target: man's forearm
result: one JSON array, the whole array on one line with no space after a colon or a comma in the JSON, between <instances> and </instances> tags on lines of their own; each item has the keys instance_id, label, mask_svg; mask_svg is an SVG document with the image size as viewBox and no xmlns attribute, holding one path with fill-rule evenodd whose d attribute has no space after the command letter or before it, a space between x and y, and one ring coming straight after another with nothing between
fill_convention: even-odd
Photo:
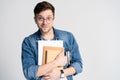
<instances>
[{"instance_id":1,"label":"man's forearm","mask_svg":"<svg viewBox=\"0 0 120 80\"><path fill-rule=\"evenodd\" d=\"M44 75L51 70L57 67L58 66L56 62L57 61L52 61L54 62L50 62L50 63L39 66L38 70L36 74L36 77L39 77Z\"/></svg>"},{"instance_id":2,"label":"man's forearm","mask_svg":"<svg viewBox=\"0 0 120 80\"><path fill-rule=\"evenodd\" d=\"M76 71L73 67L69 67L69 68L64 69L64 72L65 76L69 76L75 74L76 72Z\"/></svg>"},{"instance_id":3,"label":"man's forearm","mask_svg":"<svg viewBox=\"0 0 120 80\"><path fill-rule=\"evenodd\" d=\"M67 62L67 57L65 56L61 56L61 52L60 55L58 55L56 59L53 61L49 63L39 66L38 70L36 74L37 77L43 76L44 75L55 68L57 68L59 66L65 66ZM62 52L64 52L63 50Z\"/></svg>"}]
</instances>

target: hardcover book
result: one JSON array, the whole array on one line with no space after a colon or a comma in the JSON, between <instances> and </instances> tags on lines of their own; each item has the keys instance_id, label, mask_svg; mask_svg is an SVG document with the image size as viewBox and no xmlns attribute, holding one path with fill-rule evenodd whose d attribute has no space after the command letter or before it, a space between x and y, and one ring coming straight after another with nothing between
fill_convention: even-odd
<instances>
[{"instance_id":1,"label":"hardcover book","mask_svg":"<svg viewBox=\"0 0 120 80\"><path fill-rule=\"evenodd\" d=\"M42 65L43 61L42 59L43 59L44 48L45 46L58 47L63 47L63 41L61 40L50 40L52 41L39 40L38 43L38 65Z\"/></svg>"},{"instance_id":2,"label":"hardcover book","mask_svg":"<svg viewBox=\"0 0 120 80\"><path fill-rule=\"evenodd\" d=\"M52 60L56 60L55 59L58 55L62 56L64 56L64 53L60 53L65 49L62 47L56 47L48 46L44 46L44 50L43 53L44 51L43 55L42 64L44 64L54 61ZM64 68L60 66L60 67L57 68L60 69L60 70ZM60 55L60 54L61 54L62 55Z\"/></svg>"}]
</instances>

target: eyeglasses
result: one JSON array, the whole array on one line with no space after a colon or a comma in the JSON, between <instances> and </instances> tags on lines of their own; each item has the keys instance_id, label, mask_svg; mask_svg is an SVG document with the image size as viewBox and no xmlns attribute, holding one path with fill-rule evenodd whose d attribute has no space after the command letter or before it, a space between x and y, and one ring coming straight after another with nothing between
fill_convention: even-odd
<instances>
[{"instance_id":1,"label":"eyeglasses","mask_svg":"<svg viewBox=\"0 0 120 80\"><path fill-rule=\"evenodd\" d=\"M51 23L53 19L53 17L48 17L45 19L42 17L37 17L37 20L41 23L42 23L46 20L47 23Z\"/></svg>"}]
</instances>

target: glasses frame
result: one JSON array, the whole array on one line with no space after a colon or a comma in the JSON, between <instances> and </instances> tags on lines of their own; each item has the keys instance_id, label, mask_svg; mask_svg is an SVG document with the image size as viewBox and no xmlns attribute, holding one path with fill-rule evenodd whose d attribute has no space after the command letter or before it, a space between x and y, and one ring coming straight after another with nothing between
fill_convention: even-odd
<instances>
[{"instance_id":1,"label":"glasses frame","mask_svg":"<svg viewBox=\"0 0 120 80\"><path fill-rule=\"evenodd\" d=\"M43 23L45 20L47 23L51 23L54 19L54 17L47 17L46 19L42 17L36 16L36 17L39 22L39 23Z\"/></svg>"}]
</instances>

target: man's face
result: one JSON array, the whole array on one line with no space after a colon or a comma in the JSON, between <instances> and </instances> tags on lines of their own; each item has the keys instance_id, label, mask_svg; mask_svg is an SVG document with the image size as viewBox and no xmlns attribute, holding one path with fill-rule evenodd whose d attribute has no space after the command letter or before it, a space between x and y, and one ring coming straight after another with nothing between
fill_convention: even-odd
<instances>
[{"instance_id":1,"label":"man's face","mask_svg":"<svg viewBox=\"0 0 120 80\"><path fill-rule=\"evenodd\" d=\"M54 16L53 15L52 10L48 9L48 10L43 11L38 14L36 14L35 19L35 21L38 26L42 32L43 33L48 33L51 29L52 31L52 28L54 20Z\"/></svg>"}]
</instances>

